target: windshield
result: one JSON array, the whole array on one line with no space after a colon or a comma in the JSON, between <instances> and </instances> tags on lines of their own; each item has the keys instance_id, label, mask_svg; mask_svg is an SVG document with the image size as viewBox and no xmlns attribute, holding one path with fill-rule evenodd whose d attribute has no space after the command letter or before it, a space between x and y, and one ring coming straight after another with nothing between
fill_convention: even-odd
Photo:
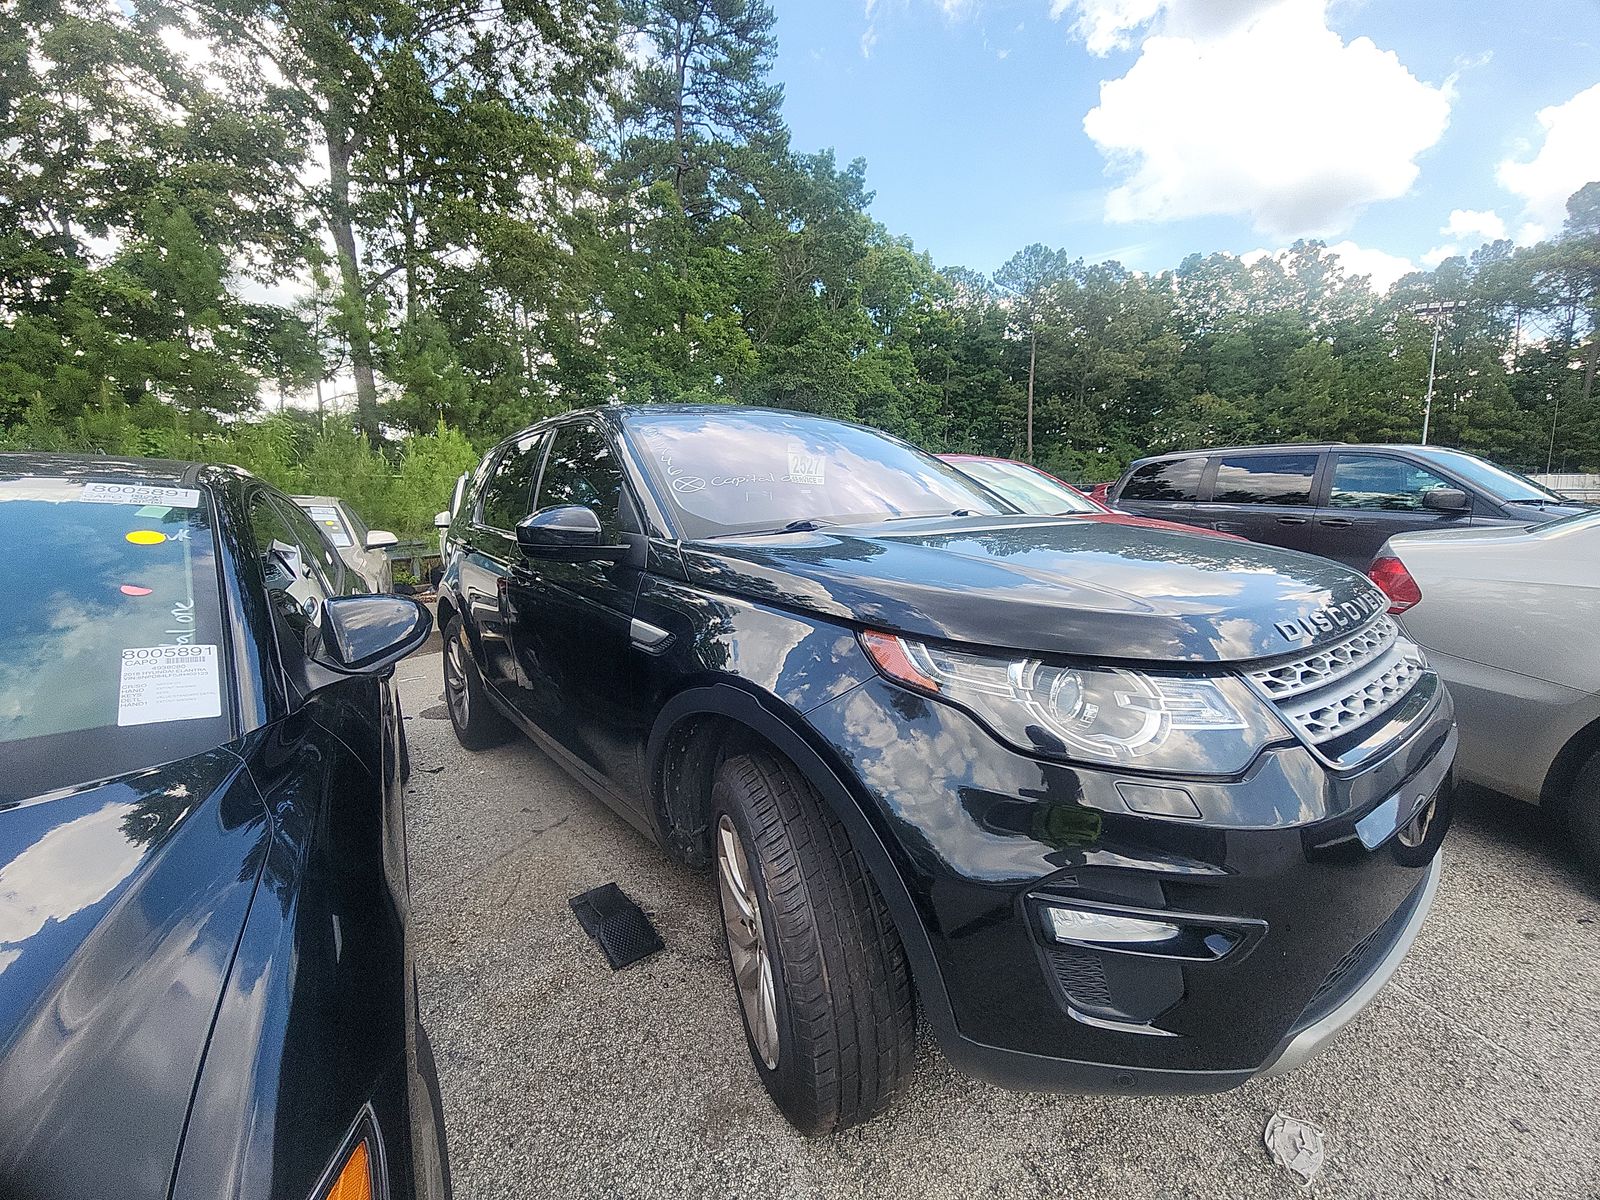
<instances>
[{"instance_id":1,"label":"windshield","mask_svg":"<svg viewBox=\"0 0 1600 1200\"><path fill-rule=\"evenodd\" d=\"M1552 537L1583 530L1600 528L1600 509L1572 514L1549 522L1530 527L1529 532L1533 537Z\"/></svg>"},{"instance_id":2,"label":"windshield","mask_svg":"<svg viewBox=\"0 0 1600 1200\"><path fill-rule=\"evenodd\" d=\"M227 676L221 649L219 596L208 504L199 489L149 487L111 479L87 483L57 478L0 479L0 536L13 584L0 611L0 753L7 765L0 777L0 804L192 755L229 740Z\"/></svg>"},{"instance_id":3,"label":"windshield","mask_svg":"<svg viewBox=\"0 0 1600 1200\"><path fill-rule=\"evenodd\" d=\"M324 534L334 546L341 549L354 545L354 539L339 508L333 505L297 498L296 502L319 526Z\"/></svg>"},{"instance_id":4,"label":"windshield","mask_svg":"<svg viewBox=\"0 0 1600 1200\"><path fill-rule=\"evenodd\" d=\"M1067 513L1098 513L1104 510L1070 487L1025 464L998 460L972 459L957 459L950 464L997 493L1024 512L1039 515L1057 515Z\"/></svg>"},{"instance_id":5,"label":"windshield","mask_svg":"<svg viewBox=\"0 0 1600 1200\"><path fill-rule=\"evenodd\" d=\"M1522 475L1499 467L1476 456L1460 451L1430 448L1423 448L1420 453L1470 483L1486 491L1501 502L1522 502L1567 504L1566 500Z\"/></svg>"},{"instance_id":6,"label":"windshield","mask_svg":"<svg viewBox=\"0 0 1600 1200\"><path fill-rule=\"evenodd\" d=\"M1009 511L1005 503L937 459L891 437L855 425L807 415L730 409L726 415L667 411L630 416L627 426L661 495L668 497L685 537L692 539L781 529L801 520L832 524L955 513L992 514Z\"/></svg>"}]
</instances>

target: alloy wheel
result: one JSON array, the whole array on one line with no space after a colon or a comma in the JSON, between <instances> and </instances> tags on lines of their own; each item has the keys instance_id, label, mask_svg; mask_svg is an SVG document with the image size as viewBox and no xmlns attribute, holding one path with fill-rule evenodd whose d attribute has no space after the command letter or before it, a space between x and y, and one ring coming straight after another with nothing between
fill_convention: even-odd
<instances>
[{"instance_id":1,"label":"alloy wheel","mask_svg":"<svg viewBox=\"0 0 1600 1200\"><path fill-rule=\"evenodd\" d=\"M760 910L743 842L728 815L723 814L718 823L717 854L719 889L733 972L746 1023L758 1055L769 1071L777 1068L779 1048L773 967L764 936Z\"/></svg>"},{"instance_id":2,"label":"alloy wheel","mask_svg":"<svg viewBox=\"0 0 1600 1200\"><path fill-rule=\"evenodd\" d=\"M469 714L469 698L467 688L465 653L461 644L461 639L450 640L446 647L446 668L445 672L446 696L450 711L458 726L464 729L467 725Z\"/></svg>"}]
</instances>

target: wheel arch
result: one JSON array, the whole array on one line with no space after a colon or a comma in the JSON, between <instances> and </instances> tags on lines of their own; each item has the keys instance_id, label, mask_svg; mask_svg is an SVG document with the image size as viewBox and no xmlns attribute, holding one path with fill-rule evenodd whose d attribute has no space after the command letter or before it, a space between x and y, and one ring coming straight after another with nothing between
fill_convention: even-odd
<instances>
[{"instance_id":1,"label":"wheel arch","mask_svg":"<svg viewBox=\"0 0 1600 1200\"><path fill-rule=\"evenodd\" d=\"M709 781L722 760L754 744L783 755L803 775L848 832L853 847L883 897L906 954L923 1011L943 1044L957 1036L953 1012L924 920L887 843L869 819L862 802L845 781L845 771L799 727L799 718L773 697L726 681L692 685L674 695L662 708L652 728L646 756L652 820L668 853L691 866L705 866L710 860Z\"/></svg>"},{"instance_id":2,"label":"wheel arch","mask_svg":"<svg viewBox=\"0 0 1600 1200\"><path fill-rule=\"evenodd\" d=\"M1540 791L1540 805L1554 812L1560 813L1569 799L1572 786L1583 766L1595 755L1600 753L1600 717L1596 717L1572 735L1553 759Z\"/></svg>"},{"instance_id":3,"label":"wheel arch","mask_svg":"<svg viewBox=\"0 0 1600 1200\"><path fill-rule=\"evenodd\" d=\"M437 598L437 627L442 634L451 619L461 611L454 595L448 589L441 588Z\"/></svg>"}]
</instances>

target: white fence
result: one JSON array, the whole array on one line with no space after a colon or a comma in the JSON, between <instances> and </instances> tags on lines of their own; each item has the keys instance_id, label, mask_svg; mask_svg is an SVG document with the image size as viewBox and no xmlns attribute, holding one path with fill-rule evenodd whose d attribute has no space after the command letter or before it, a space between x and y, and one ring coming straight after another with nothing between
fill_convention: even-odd
<instances>
[{"instance_id":1,"label":"white fence","mask_svg":"<svg viewBox=\"0 0 1600 1200\"><path fill-rule=\"evenodd\" d=\"M1590 474L1547 474L1530 476L1534 481L1563 496L1573 499L1591 501L1600 501L1600 475Z\"/></svg>"}]
</instances>

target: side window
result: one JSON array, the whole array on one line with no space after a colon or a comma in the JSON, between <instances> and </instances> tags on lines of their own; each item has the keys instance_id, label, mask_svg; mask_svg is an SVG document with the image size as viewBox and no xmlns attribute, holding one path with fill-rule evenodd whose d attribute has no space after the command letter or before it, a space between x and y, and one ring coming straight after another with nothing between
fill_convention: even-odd
<instances>
[{"instance_id":1,"label":"side window","mask_svg":"<svg viewBox=\"0 0 1600 1200\"><path fill-rule=\"evenodd\" d=\"M326 549L319 536L308 544L284 511L266 492L257 492L249 503L250 523L257 553L261 561L269 601L278 628L281 646L293 646L302 652L309 647L320 630L323 602L335 592L335 578L327 576L322 558Z\"/></svg>"},{"instance_id":2,"label":"side window","mask_svg":"<svg viewBox=\"0 0 1600 1200\"><path fill-rule=\"evenodd\" d=\"M540 481L536 509L560 505L580 505L591 509L597 516L606 537L612 538L622 529L632 525L623 515L624 481L622 471L612 447L600 431L586 422L577 422L558 429Z\"/></svg>"},{"instance_id":3,"label":"side window","mask_svg":"<svg viewBox=\"0 0 1600 1200\"><path fill-rule=\"evenodd\" d=\"M478 503L476 521L480 525L508 533L513 532L519 522L529 515L533 508L531 497L534 479L545 439L542 432L523 435L505 447L483 486Z\"/></svg>"},{"instance_id":4,"label":"side window","mask_svg":"<svg viewBox=\"0 0 1600 1200\"><path fill-rule=\"evenodd\" d=\"M1212 498L1213 502L1239 504L1305 505L1310 503L1312 485L1320 455L1287 453L1226 456L1220 460Z\"/></svg>"},{"instance_id":5,"label":"side window","mask_svg":"<svg viewBox=\"0 0 1600 1200\"><path fill-rule=\"evenodd\" d=\"M1423 495L1433 489L1456 486L1430 470L1404 460L1383 455L1341 454L1335 464L1329 501L1331 507L1355 509L1394 511L1420 511L1423 507Z\"/></svg>"},{"instance_id":6,"label":"side window","mask_svg":"<svg viewBox=\"0 0 1600 1200\"><path fill-rule=\"evenodd\" d=\"M1205 459L1190 458L1148 464L1134 473L1120 492L1118 499L1147 500L1173 502L1191 502L1197 499Z\"/></svg>"}]
</instances>

